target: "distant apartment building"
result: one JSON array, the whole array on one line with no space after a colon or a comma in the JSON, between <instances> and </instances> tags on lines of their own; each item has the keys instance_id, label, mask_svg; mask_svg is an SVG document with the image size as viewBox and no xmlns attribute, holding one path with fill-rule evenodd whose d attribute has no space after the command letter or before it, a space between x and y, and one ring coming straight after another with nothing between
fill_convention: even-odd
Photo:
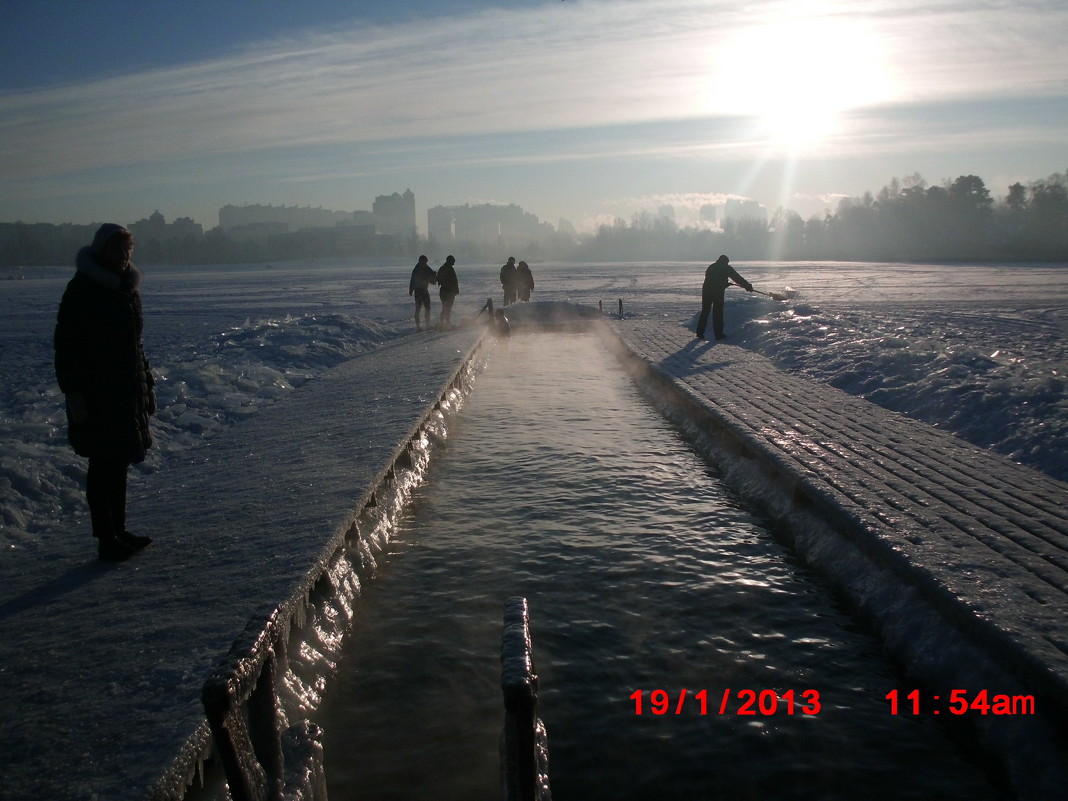
<instances>
[{"instance_id":1,"label":"distant apartment building","mask_svg":"<svg viewBox=\"0 0 1068 801\"><path fill-rule=\"evenodd\" d=\"M731 198L726 201L724 213L724 219L738 221L744 219L748 219L766 223L768 220L767 208L755 200L744 200Z\"/></svg>"},{"instance_id":2,"label":"distant apartment building","mask_svg":"<svg viewBox=\"0 0 1068 801\"><path fill-rule=\"evenodd\" d=\"M246 228L251 231L256 230L269 230L284 232L290 232L313 228L328 228L353 222L354 213L306 206L278 206L257 204L241 205L226 205L219 210L219 227L230 233Z\"/></svg>"},{"instance_id":3,"label":"distant apartment building","mask_svg":"<svg viewBox=\"0 0 1068 801\"><path fill-rule=\"evenodd\" d=\"M437 206L429 209L427 214L429 239L433 242L444 245L454 242L495 243L503 241L507 242L523 238L536 239L553 234L553 229L550 224L540 222L536 215L526 212L520 206L513 204L506 205L488 204L474 205L466 204L462 206Z\"/></svg>"},{"instance_id":4,"label":"distant apartment building","mask_svg":"<svg viewBox=\"0 0 1068 801\"><path fill-rule=\"evenodd\" d=\"M310 252L331 249L345 253L380 254L400 254L414 246L415 217L413 193L409 189L404 195L382 196L375 199L375 211L336 211L319 207L252 204L223 206L219 211L219 227L235 240L255 243L264 248L279 251L299 246Z\"/></svg>"},{"instance_id":5,"label":"distant apartment building","mask_svg":"<svg viewBox=\"0 0 1068 801\"><path fill-rule=\"evenodd\" d=\"M190 239L195 242L203 239L203 226L187 217L179 217L172 223L167 223L163 214L156 210L152 215L129 225L128 229L133 235L135 240L143 244L153 241L161 243L169 241Z\"/></svg>"},{"instance_id":6,"label":"distant apartment building","mask_svg":"<svg viewBox=\"0 0 1068 801\"><path fill-rule=\"evenodd\" d=\"M699 210L699 220L701 223L714 224L717 220L717 216L716 207L711 204L703 204Z\"/></svg>"},{"instance_id":7,"label":"distant apartment building","mask_svg":"<svg viewBox=\"0 0 1068 801\"><path fill-rule=\"evenodd\" d=\"M428 239L432 242L440 244L447 244L456 241L455 209L460 207L449 207L438 205L427 210L428 234Z\"/></svg>"},{"instance_id":8,"label":"distant apartment building","mask_svg":"<svg viewBox=\"0 0 1068 801\"><path fill-rule=\"evenodd\" d=\"M374 224L378 233L396 236L402 241L409 240L413 241L417 236L415 197L412 190L408 189L402 194L382 195L375 197L372 209Z\"/></svg>"}]
</instances>

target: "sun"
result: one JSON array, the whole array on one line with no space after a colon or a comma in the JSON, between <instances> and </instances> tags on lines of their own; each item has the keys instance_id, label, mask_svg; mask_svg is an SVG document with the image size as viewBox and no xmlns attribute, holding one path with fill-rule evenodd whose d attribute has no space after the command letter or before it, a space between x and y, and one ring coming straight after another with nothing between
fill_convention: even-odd
<instances>
[{"instance_id":1,"label":"sun","mask_svg":"<svg viewBox=\"0 0 1068 801\"><path fill-rule=\"evenodd\" d=\"M772 92L765 93L766 102L763 108L757 111L756 131L771 142L791 148L797 148L823 141L832 137L840 131L840 115L849 106L843 105L835 94L824 91L816 93L799 91L780 95Z\"/></svg>"},{"instance_id":2,"label":"sun","mask_svg":"<svg viewBox=\"0 0 1068 801\"><path fill-rule=\"evenodd\" d=\"M885 100L888 96L891 82L873 37L859 24L825 19L813 19L752 28L735 35L718 53L713 99L718 106L713 112L752 117L757 136L769 143L793 150L812 146L830 139L840 132L843 115L851 109Z\"/></svg>"}]
</instances>

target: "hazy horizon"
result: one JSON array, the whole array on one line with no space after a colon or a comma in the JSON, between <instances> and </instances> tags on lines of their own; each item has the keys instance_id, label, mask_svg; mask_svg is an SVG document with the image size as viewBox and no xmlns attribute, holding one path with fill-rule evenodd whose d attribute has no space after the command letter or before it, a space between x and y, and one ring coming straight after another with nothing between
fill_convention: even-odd
<instances>
[{"instance_id":1,"label":"hazy horizon","mask_svg":"<svg viewBox=\"0 0 1068 801\"><path fill-rule=\"evenodd\" d=\"M158 208L169 221L185 216L213 228L221 206L252 203L368 211L375 196L413 189L422 232L428 207L512 202L555 226L564 217L582 231L615 217L672 204L682 225L703 205L741 196L807 216L917 172L933 185L960 175L979 175L996 198L1017 180L1026 183L1065 169L1068 134L1068 58L1059 42L1068 26L1068 8L1039 0L1018 3L782 2L750 6L695 0L555 0L368 3L192 2L133 3L120 0L10 0L0 7L0 172L0 220L62 223L142 219Z\"/></svg>"}]
</instances>

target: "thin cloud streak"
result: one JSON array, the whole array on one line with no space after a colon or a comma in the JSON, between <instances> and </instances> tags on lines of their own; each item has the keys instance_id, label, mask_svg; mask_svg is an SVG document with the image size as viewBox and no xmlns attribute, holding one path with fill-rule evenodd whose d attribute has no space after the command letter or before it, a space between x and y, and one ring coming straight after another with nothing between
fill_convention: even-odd
<instances>
[{"instance_id":1,"label":"thin cloud streak","mask_svg":"<svg viewBox=\"0 0 1068 801\"><path fill-rule=\"evenodd\" d=\"M348 30L251 45L226 59L52 89L0 96L0 169L9 180L130 163L157 163L239 152L362 144L420 138L433 134L464 136L566 130L734 115L752 111L735 87L720 87L718 53L728 51L732 36L799 22L792 4L768 4L744 9L727 2L614 2L565 3L517 11L493 10L462 18ZM806 31L827 23L864 33L883 59L893 97L873 97L873 102L921 103L1012 95L1068 95L1068 58L1061 52L1060 33L1068 29L1068 8L1044 2L968 4L949 2L937 4L804 4ZM723 152L744 158L761 148L740 130L707 143L613 143L612 157ZM790 74L799 92L833 79L822 56L812 74L799 62ZM604 157L604 151L589 146L572 154L487 156L505 159Z\"/></svg>"}]
</instances>

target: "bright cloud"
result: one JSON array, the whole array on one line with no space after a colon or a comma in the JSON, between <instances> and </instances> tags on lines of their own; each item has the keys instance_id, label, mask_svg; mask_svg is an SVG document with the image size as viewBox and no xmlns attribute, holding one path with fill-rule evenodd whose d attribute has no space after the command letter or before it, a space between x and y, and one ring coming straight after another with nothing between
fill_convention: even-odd
<instances>
[{"instance_id":1,"label":"bright cloud","mask_svg":"<svg viewBox=\"0 0 1068 801\"><path fill-rule=\"evenodd\" d=\"M1068 62L1057 33L1068 29L1068 7L989 4L980 15L953 3L877 9L856 4L804 3L786 20L775 3L746 8L728 2L620 2L616 0L480 13L470 17L339 32L254 44L227 59L0 98L1 168L8 177L67 169L124 159L161 159L193 153L346 143L416 137L571 128L706 116L779 115L782 124L811 108L823 114L900 99L916 102L1002 92L1066 90Z\"/></svg>"},{"instance_id":2,"label":"bright cloud","mask_svg":"<svg viewBox=\"0 0 1068 801\"><path fill-rule=\"evenodd\" d=\"M33 192L29 183L131 165L162 170L168 165L218 164L229 156L272 155L252 168L245 160L227 170L274 170L276 182L310 182L325 175L366 174L381 164L478 166L575 164L608 159L684 159L696 162L760 161L778 149L824 159L898 152L926 141L933 147L957 148L965 136L976 146L1015 147L1062 138L1068 83L1068 56L1061 40L1068 27L1068 5L1053 2L875 0L750 3L718 0L581 0L475 11L467 15L299 33L285 38L246 43L225 58L0 95L0 173L21 192ZM1060 115L1051 122L973 120L950 130L929 126L922 115L901 114L911 108L1022 97L1055 100Z\"/></svg>"}]
</instances>

